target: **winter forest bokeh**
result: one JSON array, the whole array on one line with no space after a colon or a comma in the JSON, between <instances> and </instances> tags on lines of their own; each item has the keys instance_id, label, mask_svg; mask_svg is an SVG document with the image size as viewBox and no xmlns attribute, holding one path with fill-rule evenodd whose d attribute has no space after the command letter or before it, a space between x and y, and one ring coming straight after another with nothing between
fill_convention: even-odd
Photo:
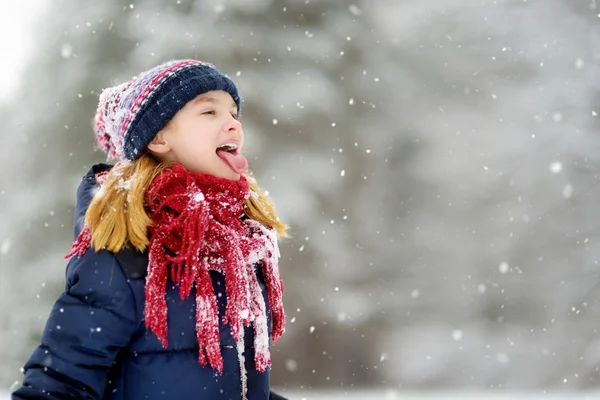
<instances>
[{"instance_id":1,"label":"winter forest bokeh","mask_svg":"<svg viewBox=\"0 0 600 400\"><path fill-rule=\"evenodd\" d=\"M273 386L284 389L377 387L413 390L580 390L597 388L600 383L600 227L600 174L600 0L583 0L137 0L115 1L52 0L33 28L33 53L20 72L21 84L0 106L0 349L0 386L6 388L21 378L20 369L38 341L52 304L64 286L65 255L72 241L72 216L78 182L92 164L106 159L95 150L91 124L100 91L168 59L190 57L211 62L238 82L243 100L243 122L247 139L245 151L259 184L270 193L294 237L281 242L281 270L286 283L287 331L274 349Z\"/></svg>"}]
</instances>

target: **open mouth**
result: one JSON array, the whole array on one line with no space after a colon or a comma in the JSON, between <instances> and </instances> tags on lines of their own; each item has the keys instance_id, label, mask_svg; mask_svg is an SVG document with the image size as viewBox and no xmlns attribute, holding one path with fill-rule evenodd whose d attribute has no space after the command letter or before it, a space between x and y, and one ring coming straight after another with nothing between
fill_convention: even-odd
<instances>
[{"instance_id":1,"label":"open mouth","mask_svg":"<svg viewBox=\"0 0 600 400\"><path fill-rule=\"evenodd\" d=\"M217 153L219 150L234 154L238 154L238 145L234 143L228 143L226 144L221 145L216 149Z\"/></svg>"}]
</instances>

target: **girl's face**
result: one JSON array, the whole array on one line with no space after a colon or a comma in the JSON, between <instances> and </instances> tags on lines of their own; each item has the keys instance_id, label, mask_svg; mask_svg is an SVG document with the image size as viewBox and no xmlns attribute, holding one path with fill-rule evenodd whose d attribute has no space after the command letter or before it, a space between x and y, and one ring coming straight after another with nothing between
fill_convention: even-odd
<instances>
[{"instance_id":1,"label":"girl's face","mask_svg":"<svg viewBox=\"0 0 600 400\"><path fill-rule=\"evenodd\" d=\"M150 151L163 160L180 162L190 172L198 172L232 180L239 180L241 174L247 171L248 165L245 157L241 154L244 138L242 127L237 115L237 107L231 96L226 91L212 91L200 95L186 104L158 134L148 147Z\"/></svg>"}]
</instances>

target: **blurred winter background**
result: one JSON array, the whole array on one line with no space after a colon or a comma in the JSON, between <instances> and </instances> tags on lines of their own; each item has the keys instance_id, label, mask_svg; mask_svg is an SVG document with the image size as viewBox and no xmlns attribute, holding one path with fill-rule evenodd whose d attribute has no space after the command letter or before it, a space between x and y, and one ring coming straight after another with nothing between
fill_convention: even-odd
<instances>
[{"instance_id":1,"label":"blurred winter background","mask_svg":"<svg viewBox=\"0 0 600 400\"><path fill-rule=\"evenodd\" d=\"M72 241L72 215L78 179L104 155L94 151L91 122L100 91L166 59L188 57L211 61L240 84L249 163L260 183L275 201L282 218L291 225L293 238L282 243L281 269L286 283L287 333L274 349L273 385L288 395L322 392L355 393L360 389L382 390L372 398L398 398L405 393L442 391L462 397L461 393L581 393L597 390L600 383L600 227L600 174L600 2L596 0L151 0L131 1L39 0L1 3L0 138L0 387L7 389L21 379L20 369L38 341L49 309L63 286L65 255Z\"/></svg>"}]
</instances>

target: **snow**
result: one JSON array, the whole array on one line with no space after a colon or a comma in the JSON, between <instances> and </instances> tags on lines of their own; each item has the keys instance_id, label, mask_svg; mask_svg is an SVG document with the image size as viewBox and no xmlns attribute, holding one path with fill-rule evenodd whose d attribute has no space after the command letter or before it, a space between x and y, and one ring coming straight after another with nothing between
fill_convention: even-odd
<instances>
[{"instance_id":1,"label":"snow","mask_svg":"<svg viewBox=\"0 0 600 400\"><path fill-rule=\"evenodd\" d=\"M566 184L568 185L565 185L562 191L562 194L564 198L569 198L572 196L573 192L573 186L570 184Z\"/></svg>"},{"instance_id":2,"label":"snow","mask_svg":"<svg viewBox=\"0 0 600 400\"><path fill-rule=\"evenodd\" d=\"M452 338L456 341L460 341L463 337L463 331L459 329L457 329L452 332Z\"/></svg>"},{"instance_id":3,"label":"snow","mask_svg":"<svg viewBox=\"0 0 600 400\"><path fill-rule=\"evenodd\" d=\"M409 400L435 399L440 400L456 400L460 399L469 400L481 400L485 399L494 400L508 400L561 399L594 399L598 398L599 393L578 394L572 393L560 393L553 394L541 393L528 393L508 392L500 394L487 393L451 392L426 392L382 391L350 390L346 392L325 392L316 391L312 392L281 392L280 394L292 400L359 400L394 400L398 399Z\"/></svg>"},{"instance_id":4,"label":"snow","mask_svg":"<svg viewBox=\"0 0 600 400\"><path fill-rule=\"evenodd\" d=\"M200 202L204 201L204 197L205 198L203 193L199 191L200 192L195 193L193 197L193 200L196 202Z\"/></svg>"},{"instance_id":5,"label":"snow","mask_svg":"<svg viewBox=\"0 0 600 400\"><path fill-rule=\"evenodd\" d=\"M549 165L549 169L551 173L555 174L559 174L563 169L563 166L561 162L557 161L555 161Z\"/></svg>"},{"instance_id":6,"label":"snow","mask_svg":"<svg viewBox=\"0 0 600 400\"><path fill-rule=\"evenodd\" d=\"M11 243L10 239L7 238L3 240L1 245L0 246L0 254L4 255L8 253L10 249L11 245Z\"/></svg>"},{"instance_id":7,"label":"snow","mask_svg":"<svg viewBox=\"0 0 600 400\"><path fill-rule=\"evenodd\" d=\"M385 400L394 400L398 399L409 400L481 400L534 400L538 399L551 400L561 400L572 399L589 400L596 399L600 396L600 392L578 393L562 393L508 392L503 393L473 392L416 392L388 390L359 390L337 391L286 391L273 389L279 394L291 400ZM10 396L8 391L4 391L0 393L0 400L9 400Z\"/></svg>"}]
</instances>

